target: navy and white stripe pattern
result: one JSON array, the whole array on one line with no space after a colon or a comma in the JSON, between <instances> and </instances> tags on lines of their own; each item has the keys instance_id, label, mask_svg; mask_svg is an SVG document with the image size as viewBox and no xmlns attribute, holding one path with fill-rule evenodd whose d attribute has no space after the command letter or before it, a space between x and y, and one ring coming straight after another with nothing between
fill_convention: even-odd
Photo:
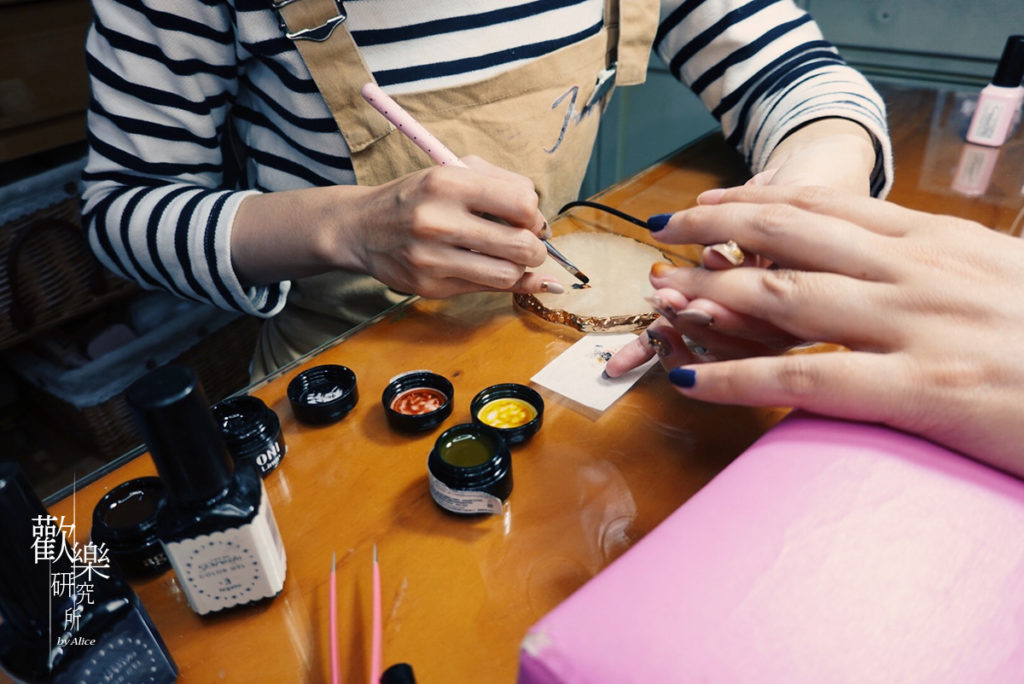
<instances>
[{"instance_id":1,"label":"navy and white stripe pattern","mask_svg":"<svg viewBox=\"0 0 1024 684\"><path fill-rule=\"evenodd\" d=\"M167 289L177 295L260 316L274 315L286 304L288 282L244 289L231 269L230 228L239 203L251 193L355 182L345 142L293 44L283 35L268 0L92 0L96 18L86 44L92 91L89 115L90 154L84 174L83 216L93 249L106 266L148 287ZM811 119L835 115L854 119L872 131L883 146L887 145L885 115L880 99L857 72L848 68L806 15L787 0L664 0L655 48L677 77L690 84L720 121L727 136L758 171L784 133ZM584 39L601 29L604 0L349 0L347 25L377 80L389 94L429 91L479 81ZM884 192L891 173L886 167L876 180L876 192ZM240 162L230 151L226 139L238 140Z\"/></svg>"},{"instance_id":2,"label":"navy and white stripe pattern","mask_svg":"<svg viewBox=\"0 0 1024 684\"><path fill-rule=\"evenodd\" d=\"M772 151L787 133L812 120L828 116L851 118L868 129L880 144L879 166L872 180L872 194L883 197L891 184L891 157L888 145L886 112L880 98L858 71L849 68L833 46L825 41L810 16L796 9L791 3L777 0L752 0L741 2L715 2L688 0L669 7L662 3L661 23L653 47L677 78L687 83L720 122L728 142L744 152L748 165L756 172L763 169Z\"/></svg>"}]
</instances>

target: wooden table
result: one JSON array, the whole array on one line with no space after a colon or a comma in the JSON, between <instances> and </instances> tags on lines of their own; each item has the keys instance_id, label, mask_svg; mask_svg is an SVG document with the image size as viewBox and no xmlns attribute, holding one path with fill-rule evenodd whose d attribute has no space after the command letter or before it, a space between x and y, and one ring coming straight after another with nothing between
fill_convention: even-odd
<instances>
[{"instance_id":1,"label":"wooden table","mask_svg":"<svg viewBox=\"0 0 1024 684\"><path fill-rule=\"evenodd\" d=\"M289 452L265 481L289 556L285 591L271 603L202 619L189 609L173 572L134 585L179 665L182 682L328 682L328 581L331 553L337 551L341 653L345 682L366 681L369 661L372 546L377 546L383 578L384 663L411 662L421 682L514 682L519 642L529 626L636 542L697 491L785 412L705 405L679 397L658 367L600 417L585 416L545 389L545 426L531 442L514 450L514 488L505 515L467 519L444 513L429 497L425 463L438 430L415 438L395 433L387 427L379 397L389 378L402 371L427 367L450 378L455 387L455 410L443 427L469 420L468 402L477 391L495 382L524 382L574 342L581 333L518 313L507 294L483 294L439 302L417 301L397 309L251 390L280 416ZM988 190L973 198L951 188L963 146L952 112L958 104L953 93L886 87L897 151L897 182L890 198L904 204L973 218L1005 231L1020 232L1023 136L996 151L996 169ZM602 201L641 217L689 206L703 189L742 182L747 174L735 155L714 135L601 194ZM357 373L360 403L344 420L329 427L310 428L295 422L285 395L286 383L300 370L323 363L343 363ZM148 456L134 459L50 508L56 515L70 515L76 505L81 540L88 530L88 514L102 494L122 481L155 472ZM607 215L583 208L555 223L554 230L611 230L649 241L645 232ZM680 260L696 258L694 247L673 253Z\"/></svg>"}]
</instances>

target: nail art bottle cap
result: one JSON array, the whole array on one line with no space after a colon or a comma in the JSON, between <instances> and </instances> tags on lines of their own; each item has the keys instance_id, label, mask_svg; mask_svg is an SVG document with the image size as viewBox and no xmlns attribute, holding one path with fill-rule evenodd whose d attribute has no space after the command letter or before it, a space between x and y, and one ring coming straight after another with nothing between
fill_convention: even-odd
<instances>
[{"instance_id":1,"label":"nail art bottle cap","mask_svg":"<svg viewBox=\"0 0 1024 684\"><path fill-rule=\"evenodd\" d=\"M3 559L0 563L0 616L22 634L41 634L47 631L49 620L48 562L33 563L32 528L34 517L48 515L18 463L11 460L2 460L0 464L0 555Z\"/></svg>"},{"instance_id":2,"label":"nail art bottle cap","mask_svg":"<svg viewBox=\"0 0 1024 684\"><path fill-rule=\"evenodd\" d=\"M158 574L170 567L157 535L157 518L165 497L165 486L159 477L146 476L129 480L114 487L103 496L93 509L90 537L94 544L105 544L111 558L117 562L124 574L133 577L140 577Z\"/></svg>"},{"instance_id":3,"label":"nail art bottle cap","mask_svg":"<svg viewBox=\"0 0 1024 684\"><path fill-rule=\"evenodd\" d=\"M411 665L404 663L396 663L385 670L381 675L380 684L416 684L414 673Z\"/></svg>"},{"instance_id":4,"label":"nail art bottle cap","mask_svg":"<svg viewBox=\"0 0 1024 684\"><path fill-rule=\"evenodd\" d=\"M133 383L126 392L126 400L132 411L171 501L183 507L194 507L209 501L226 490L232 479L232 463L201 386L194 372L188 367L171 365L156 369Z\"/></svg>"},{"instance_id":5,"label":"nail art bottle cap","mask_svg":"<svg viewBox=\"0 0 1024 684\"><path fill-rule=\"evenodd\" d=\"M327 425L338 421L344 417L354 408L358 401L358 389L356 374L346 366L334 364L317 365L300 373L288 383L287 393L294 415L300 422L310 425Z\"/></svg>"},{"instance_id":6,"label":"nail art bottle cap","mask_svg":"<svg viewBox=\"0 0 1024 684\"><path fill-rule=\"evenodd\" d=\"M214 404L211 410L234 462L249 461L255 465L261 476L265 477L278 466L286 451L286 447L277 414L259 398L251 395L239 395Z\"/></svg>"},{"instance_id":7,"label":"nail art bottle cap","mask_svg":"<svg viewBox=\"0 0 1024 684\"><path fill-rule=\"evenodd\" d=\"M992 85L1014 88L1021 86L1022 78L1024 78L1024 35L1010 35L1007 40L995 74L992 80Z\"/></svg>"}]
</instances>

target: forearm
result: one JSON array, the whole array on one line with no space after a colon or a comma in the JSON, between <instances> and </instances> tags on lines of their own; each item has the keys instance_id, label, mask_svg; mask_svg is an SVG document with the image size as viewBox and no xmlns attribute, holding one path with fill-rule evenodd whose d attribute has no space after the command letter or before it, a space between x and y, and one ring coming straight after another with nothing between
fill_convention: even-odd
<instances>
[{"instance_id":1,"label":"forearm","mask_svg":"<svg viewBox=\"0 0 1024 684\"><path fill-rule=\"evenodd\" d=\"M232 267L244 286L261 285L313 275L336 269L364 270L358 252L359 242L357 237L360 224L366 221L366 209L372 189L361 186L330 186L248 196L240 205L231 230Z\"/></svg>"},{"instance_id":2,"label":"forearm","mask_svg":"<svg viewBox=\"0 0 1024 684\"><path fill-rule=\"evenodd\" d=\"M792 2L782 1L761 4L730 0L705 1L692 11L678 12L679 0L663 0L663 18L655 48L677 78L689 85L720 122L728 143L741 151L754 174L770 168L779 145L814 121L844 119L861 125L870 134L877 163L867 168L870 194L884 198L892 181L891 154L884 101L863 75L845 63L834 46L824 39L815 22Z\"/></svg>"}]
</instances>

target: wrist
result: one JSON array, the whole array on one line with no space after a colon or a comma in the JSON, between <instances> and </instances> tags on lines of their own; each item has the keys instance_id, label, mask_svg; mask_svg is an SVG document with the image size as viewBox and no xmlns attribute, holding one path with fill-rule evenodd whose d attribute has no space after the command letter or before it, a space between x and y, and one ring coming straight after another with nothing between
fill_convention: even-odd
<instances>
[{"instance_id":1,"label":"wrist","mask_svg":"<svg viewBox=\"0 0 1024 684\"><path fill-rule=\"evenodd\" d=\"M322 265L320 271L342 269L359 272L366 272L362 233L372 220L367 208L372 203L370 197L373 191L372 187L353 185L340 185L314 189L318 192L312 208L311 218L315 227L309 236L310 244L316 262Z\"/></svg>"},{"instance_id":2,"label":"wrist","mask_svg":"<svg viewBox=\"0 0 1024 684\"><path fill-rule=\"evenodd\" d=\"M876 165L876 147L873 135L863 126L854 120L836 117L830 117L810 121L795 128L786 134L769 156L765 169L778 168L792 155L806 148L828 141L842 144L846 163L851 163L871 171Z\"/></svg>"},{"instance_id":3,"label":"wrist","mask_svg":"<svg viewBox=\"0 0 1024 684\"><path fill-rule=\"evenodd\" d=\"M361 199L369 189L356 186L329 186L252 195L241 202L232 225L231 240L232 263L240 282L246 286L272 283L321 273L339 268L360 270L361 264L358 254L358 235L362 204Z\"/></svg>"}]
</instances>

